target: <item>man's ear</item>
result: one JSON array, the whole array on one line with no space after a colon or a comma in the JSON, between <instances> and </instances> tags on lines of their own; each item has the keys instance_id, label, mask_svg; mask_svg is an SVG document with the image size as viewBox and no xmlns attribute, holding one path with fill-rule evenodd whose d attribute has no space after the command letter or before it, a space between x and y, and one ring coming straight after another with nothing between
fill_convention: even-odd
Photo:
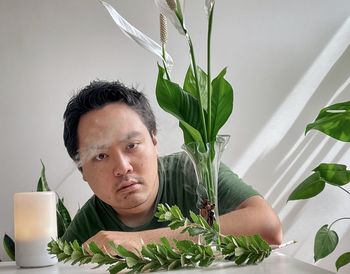
<instances>
[{"instance_id":1,"label":"man's ear","mask_svg":"<svg viewBox=\"0 0 350 274\"><path fill-rule=\"evenodd\" d=\"M153 144L156 146L158 142L158 140L155 134L153 133L152 132L151 136Z\"/></svg>"},{"instance_id":2,"label":"man's ear","mask_svg":"<svg viewBox=\"0 0 350 274\"><path fill-rule=\"evenodd\" d=\"M83 170L82 166L79 166L77 167L80 172L82 175L84 181L86 182L86 181Z\"/></svg>"}]
</instances>

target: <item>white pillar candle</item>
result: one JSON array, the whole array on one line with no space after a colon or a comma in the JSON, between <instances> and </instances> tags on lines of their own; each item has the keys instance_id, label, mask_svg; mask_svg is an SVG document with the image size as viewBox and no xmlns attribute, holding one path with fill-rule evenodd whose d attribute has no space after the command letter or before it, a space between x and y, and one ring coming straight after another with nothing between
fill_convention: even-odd
<instances>
[{"instance_id":1,"label":"white pillar candle","mask_svg":"<svg viewBox=\"0 0 350 274\"><path fill-rule=\"evenodd\" d=\"M53 192L23 192L23 193L14 193L14 219L15 241L15 253L17 266L24 267L39 267L51 265L57 263L57 259L52 257L47 250L47 244L53 239L57 239L56 199L56 194Z\"/></svg>"}]
</instances>

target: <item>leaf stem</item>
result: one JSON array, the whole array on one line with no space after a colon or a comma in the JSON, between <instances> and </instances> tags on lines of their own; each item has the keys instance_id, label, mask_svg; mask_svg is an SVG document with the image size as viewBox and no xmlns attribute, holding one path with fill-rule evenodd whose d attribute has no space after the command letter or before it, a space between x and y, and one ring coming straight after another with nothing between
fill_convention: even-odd
<instances>
[{"instance_id":1,"label":"leaf stem","mask_svg":"<svg viewBox=\"0 0 350 274\"><path fill-rule=\"evenodd\" d=\"M211 99L212 95L211 78L211 40L212 24L213 16L214 4L210 12L208 20L208 26L207 47L207 84L208 100L207 105L208 115L207 119L208 131L208 139L212 139L211 116Z\"/></svg>"},{"instance_id":2,"label":"leaf stem","mask_svg":"<svg viewBox=\"0 0 350 274\"><path fill-rule=\"evenodd\" d=\"M344 188L340 186L338 187L350 195L350 192Z\"/></svg>"},{"instance_id":3,"label":"leaf stem","mask_svg":"<svg viewBox=\"0 0 350 274\"><path fill-rule=\"evenodd\" d=\"M166 44L162 43L162 53L163 59L162 63L163 61L163 66L166 74L167 80L171 81L170 80L170 75L169 75L165 60L166 60L165 57L166 50L165 49L165 45Z\"/></svg>"},{"instance_id":4,"label":"leaf stem","mask_svg":"<svg viewBox=\"0 0 350 274\"><path fill-rule=\"evenodd\" d=\"M193 44L190 36L188 32L186 30L186 37L189 45L190 51L191 61L194 74L195 78L196 85L196 89L198 93L199 102L200 104L201 116L201 121L203 129L203 135L204 133L203 140L204 144L206 144L208 141L208 135L207 131L205 115L204 114L204 110L201 98L200 90L199 85L198 72L195 57Z\"/></svg>"},{"instance_id":5,"label":"leaf stem","mask_svg":"<svg viewBox=\"0 0 350 274\"><path fill-rule=\"evenodd\" d=\"M337 222L341 220L346 220L344 219L350 220L350 217L345 217L337 219L330 224L329 228L330 230L332 226Z\"/></svg>"}]
</instances>

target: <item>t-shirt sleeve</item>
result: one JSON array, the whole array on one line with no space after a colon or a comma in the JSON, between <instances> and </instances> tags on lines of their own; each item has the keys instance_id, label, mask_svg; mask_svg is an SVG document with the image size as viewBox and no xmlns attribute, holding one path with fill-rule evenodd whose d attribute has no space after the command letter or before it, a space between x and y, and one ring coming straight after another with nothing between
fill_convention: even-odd
<instances>
[{"instance_id":1,"label":"t-shirt sleeve","mask_svg":"<svg viewBox=\"0 0 350 274\"><path fill-rule=\"evenodd\" d=\"M248 185L240 178L228 167L225 164L221 163L219 168L218 183L218 191L219 211L219 215L227 213L235 209L244 201L250 197L256 195L260 194L255 190L249 185Z\"/></svg>"}]
</instances>

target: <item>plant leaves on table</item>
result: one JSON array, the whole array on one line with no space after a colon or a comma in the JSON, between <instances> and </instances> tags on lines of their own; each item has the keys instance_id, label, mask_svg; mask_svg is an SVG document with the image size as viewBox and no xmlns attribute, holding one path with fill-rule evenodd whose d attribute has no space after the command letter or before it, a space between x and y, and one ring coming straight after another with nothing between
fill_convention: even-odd
<instances>
[{"instance_id":1,"label":"plant leaves on table","mask_svg":"<svg viewBox=\"0 0 350 274\"><path fill-rule=\"evenodd\" d=\"M287 201L294 200L307 199L315 196L320 193L324 189L325 185L325 182L321 177L319 172L315 172L315 173L306 178L302 183L298 185L290 195L287 200Z\"/></svg>"},{"instance_id":2,"label":"plant leaves on table","mask_svg":"<svg viewBox=\"0 0 350 274\"><path fill-rule=\"evenodd\" d=\"M315 262L327 256L331 253L333 252L337 245L339 240L337 233L334 231L329 229L327 224L320 228L316 234L314 244L314 258Z\"/></svg>"},{"instance_id":3,"label":"plant leaves on table","mask_svg":"<svg viewBox=\"0 0 350 274\"><path fill-rule=\"evenodd\" d=\"M348 102L337 103L322 109L317 117L314 122L307 125L305 133L306 133L312 129L318 130L338 140L346 142L350 142L350 101L346 101Z\"/></svg>"},{"instance_id":4,"label":"plant leaves on table","mask_svg":"<svg viewBox=\"0 0 350 274\"><path fill-rule=\"evenodd\" d=\"M216 259L232 261L238 265L247 264L255 264L260 262L271 254L271 248L259 235L249 236L227 236L219 235L218 226L211 228L202 216L190 212L191 220L185 218L180 210L177 206L171 206L159 204L156 215L159 221L165 221L170 222L169 227L172 229L176 229L182 226L184 231L192 235L202 235L208 244L202 245L190 240L174 240L174 245L170 244L169 240L164 237L160 239L160 243L151 243L143 246L141 252L132 252L113 242L109 243L112 250L118 257L102 250L93 241L85 251L76 241L69 243L60 239L51 241L48 245L48 249L49 253L55 255L59 261L83 264L90 263L95 263L99 266L104 265L109 265L108 271L113 274L128 269L130 273L141 272L146 272L160 270L169 270L181 268L195 267L199 266L204 267L210 266ZM213 251L211 244L213 241L217 241L216 251Z\"/></svg>"},{"instance_id":5,"label":"plant leaves on table","mask_svg":"<svg viewBox=\"0 0 350 274\"><path fill-rule=\"evenodd\" d=\"M344 253L337 259L335 264L338 272L340 268L350 263L350 252L345 252L347 253Z\"/></svg>"}]
</instances>

